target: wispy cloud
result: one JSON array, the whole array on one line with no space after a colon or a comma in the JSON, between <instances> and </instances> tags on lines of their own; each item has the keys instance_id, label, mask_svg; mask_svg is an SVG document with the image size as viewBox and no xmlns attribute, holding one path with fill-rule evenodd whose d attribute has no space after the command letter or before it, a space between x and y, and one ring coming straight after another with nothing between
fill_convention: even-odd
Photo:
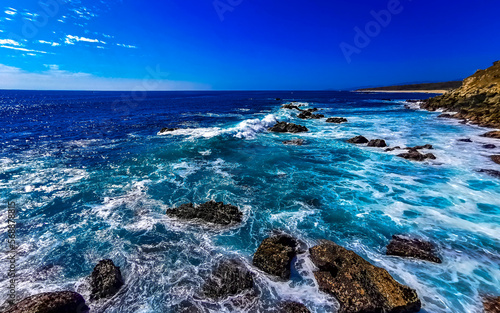
<instances>
[{"instance_id":1,"label":"wispy cloud","mask_svg":"<svg viewBox=\"0 0 500 313\"><path fill-rule=\"evenodd\" d=\"M9 15L13 15L12 16L17 14L17 11L14 9L10 8L5 11L4 12Z\"/></svg>"},{"instance_id":2,"label":"wispy cloud","mask_svg":"<svg viewBox=\"0 0 500 313\"><path fill-rule=\"evenodd\" d=\"M43 40L39 40L38 42L40 43L49 45L54 46L60 46L61 44L57 42L51 42Z\"/></svg>"},{"instance_id":3,"label":"wispy cloud","mask_svg":"<svg viewBox=\"0 0 500 313\"><path fill-rule=\"evenodd\" d=\"M91 74L79 72L75 73L60 69L58 65L46 65L48 70L37 73L28 72L16 67L0 64L0 89L15 89L38 90L105 90L128 91L145 89L145 91L162 90L205 90L210 89L210 86L196 83L151 78L152 79L127 79L98 77Z\"/></svg>"},{"instance_id":4,"label":"wispy cloud","mask_svg":"<svg viewBox=\"0 0 500 313\"><path fill-rule=\"evenodd\" d=\"M11 39L0 39L0 45L7 45L16 46L20 46L22 45L18 42Z\"/></svg>"},{"instance_id":5,"label":"wispy cloud","mask_svg":"<svg viewBox=\"0 0 500 313\"><path fill-rule=\"evenodd\" d=\"M132 45L120 44L118 42L117 46L128 48L136 49L137 47Z\"/></svg>"},{"instance_id":6,"label":"wispy cloud","mask_svg":"<svg viewBox=\"0 0 500 313\"><path fill-rule=\"evenodd\" d=\"M4 48L8 49L21 51L25 52L38 53L45 54L49 54L49 53L45 51L35 50L19 47L14 46L0 45L0 48ZM31 54L29 55L34 55L32 54Z\"/></svg>"},{"instance_id":7,"label":"wispy cloud","mask_svg":"<svg viewBox=\"0 0 500 313\"><path fill-rule=\"evenodd\" d=\"M69 45L73 45L77 42L82 42L95 43L106 44L106 42L98 40L99 39L94 39L83 37L75 36L71 35L67 35L65 39L65 43Z\"/></svg>"}]
</instances>

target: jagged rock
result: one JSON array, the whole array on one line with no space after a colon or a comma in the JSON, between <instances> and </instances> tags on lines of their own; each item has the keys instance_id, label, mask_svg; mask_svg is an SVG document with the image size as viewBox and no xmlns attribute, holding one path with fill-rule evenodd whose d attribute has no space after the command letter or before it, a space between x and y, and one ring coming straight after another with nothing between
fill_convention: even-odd
<instances>
[{"instance_id":1,"label":"jagged rock","mask_svg":"<svg viewBox=\"0 0 500 313\"><path fill-rule=\"evenodd\" d=\"M426 145L411 147L407 147L406 149L410 150L414 150L429 149L433 149L433 146L429 144L426 144Z\"/></svg>"},{"instance_id":2,"label":"jagged rock","mask_svg":"<svg viewBox=\"0 0 500 313\"><path fill-rule=\"evenodd\" d=\"M340 313L365 313L369 312L402 313L419 312L421 304L416 291L395 281L385 269L373 265L352 251L346 249L330 241L325 241L310 249L311 260L320 270L313 272L320 289L334 296L340 303Z\"/></svg>"},{"instance_id":3,"label":"jagged rock","mask_svg":"<svg viewBox=\"0 0 500 313\"><path fill-rule=\"evenodd\" d=\"M436 159L435 155L434 155L431 153L426 154L422 154L416 150L411 150L407 153L403 153L398 155L400 157L411 160L418 161L423 161L427 159Z\"/></svg>"},{"instance_id":4,"label":"jagged rock","mask_svg":"<svg viewBox=\"0 0 500 313\"><path fill-rule=\"evenodd\" d=\"M463 139L458 139L459 142L463 142L472 143L473 141L469 138L461 138Z\"/></svg>"},{"instance_id":5,"label":"jagged rock","mask_svg":"<svg viewBox=\"0 0 500 313\"><path fill-rule=\"evenodd\" d=\"M253 265L265 272L285 280L289 279L292 259L297 255L297 241L290 236L282 234L283 235L277 235L264 239L255 253L253 259Z\"/></svg>"},{"instance_id":6,"label":"jagged rock","mask_svg":"<svg viewBox=\"0 0 500 313\"><path fill-rule=\"evenodd\" d=\"M274 125L275 126L269 128L269 131L274 132L285 133L294 133L307 132L308 130L305 126L284 122L278 122L278 123Z\"/></svg>"},{"instance_id":7,"label":"jagged rock","mask_svg":"<svg viewBox=\"0 0 500 313\"><path fill-rule=\"evenodd\" d=\"M349 143L360 144L364 144L369 142L370 141L363 136L357 136L353 138L352 138L346 141Z\"/></svg>"},{"instance_id":8,"label":"jagged rock","mask_svg":"<svg viewBox=\"0 0 500 313\"><path fill-rule=\"evenodd\" d=\"M484 311L486 313L500 313L500 297L488 297L483 300Z\"/></svg>"},{"instance_id":9,"label":"jagged rock","mask_svg":"<svg viewBox=\"0 0 500 313\"><path fill-rule=\"evenodd\" d=\"M282 142L283 144L288 145L295 145L302 146L304 144L304 140L302 139L292 139L294 140L284 141Z\"/></svg>"},{"instance_id":10,"label":"jagged rock","mask_svg":"<svg viewBox=\"0 0 500 313\"><path fill-rule=\"evenodd\" d=\"M394 147L385 149L385 152L390 152L392 151L401 149L401 147L399 146Z\"/></svg>"},{"instance_id":11,"label":"jagged rock","mask_svg":"<svg viewBox=\"0 0 500 313\"><path fill-rule=\"evenodd\" d=\"M481 169L479 170L478 171L478 172L483 173L485 173L496 178L500 178L500 171L489 169Z\"/></svg>"},{"instance_id":12,"label":"jagged rock","mask_svg":"<svg viewBox=\"0 0 500 313\"><path fill-rule=\"evenodd\" d=\"M315 111L311 111L307 110L309 111L304 111L297 115L298 118L303 119L319 119L324 117L324 115L320 114L314 114L310 113Z\"/></svg>"},{"instance_id":13,"label":"jagged rock","mask_svg":"<svg viewBox=\"0 0 500 313\"><path fill-rule=\"evenodd\" d=\"M490 138L500 139L500 131L492 131L487 133L486 133L481 136L485 137Z\"/></svg>"},{"instance_id":14,"label":"jagged rock","mask_svg":"<svg viewBox=\"0 0 500 313\"><path fill-rule=\"evenodd\" d=\"M280 304L277 313L310 313L310 311L304 304L296 302L291 301L287 301Z\"/></svg>"},{"instance_id":15,"label":"jagged rock","mask_svg":"<svg viewBox=\"0 0 500 313\"><path fill-rule=\"evenodd\" d=\"M433 262L438 263L442 263L441 259L435 254L435 249L434 245L429 242L417 239L412 239L401 236L394 235L391 241L387 247L386 255L390 255L415 258Z\"/></svg>"},{"instance_id":16,"label":"jagged rock","mask_svg":"<svg viewBox=\"0 0 500 313\"><path fill-rule=\"evenodd\" d=\"M282 108L285 109L295 109L300 111L304 111L301 108L296 105L290 104L286 104L282 105Z\"/></svg>"},{"instance_id":17,"label":"jagged rock","mask_svg":"<svg viewBox=\"0 0 500 313\"><path fill-rule=\"evenodd\" d=\"M5 311L3 313L89 313L89 308L86 304L84 298L78 293L70 291L62 291L60 292L49 292L31 296L19 302Z\"/></svg>"},{"instance_id":18,"label":"jagged rock","mask_svg":"<svg viewBox=\"0 0 500 313\"><path fill-rule=\"evenodd\" d=\"M493 66L485 70L479 70L473 75L465 79L461 87L436 97L426 100L421 104L421 108L433 111L443 108L448 111L459 112L452 116L455 118L464 119L471 123L487 127L500 127L500 63L496 62Z\"/></svg>"},{"instance_id":19,"label":"jagged rock","mask_svg":"<svg viewBox=\"0 0 500 313\"><path fill-rule=\"evenodd\" d=\"M349 122L348 121L346 118L338 117L334 117L332 118L328 118L327 117L326 122L331 123L337 123L337 124Z\"/></svg>"},{"instance_id":20,"label":"jagged rock","mask_svg":"<svg viewBox=\"0 0 500 313\"><path fill-rule=\"evenodd\" d=\"M199 221L226 226L239 223L242 221L243 213L235 206L228 204L227 205L222 202L216 202L212 200L195 207L192 203L184 204L176 208L167 209L167 215L184 220L192 220Z\"/></svg>"},{"instance_id":21,"label":"jagged rock","mask_svg":"<svg viewBox=\"0 0 500 313\"><path fill-rule=\"evenodd\" d=\"M238 295L253 289L254 284L253 275L240 260L225 260L216 267L209 278L202 287L202 295L206 298L216 301L224 299L228 297Z\"/></svg>"},{"instance_id":22,"label":"jagged rock","mask_svg":"<svg viewBox=\"0 0 500 313\"><path fill-rule=\"evenodd\" d=\"M189 301L182 301L182 302L174 307L173 310L176 313L201 313L204 312L193 303Z\"/></svg>"},{"instance_id":23,"label":"jagged rock","mask_svg":"<svg viewBox=\"0 0 500 313\"><path fill-rule=\"evenodd\" d=\"M496 147L496 145L490 144L487 144L483 145L483 148L488 149L495 149Z\"/></svg>"},{"instance_id":24,"label":"jagged rock","mask_svg":"<svg viewBox=\"0 0 500 313\"><path fill-rule=\"evenodd\" d=\"M500 164L500 155L493 155L492 157L491 155L491 160L494 162L498 164Z\"/></svg>"},{"instance_id":25,"label":"jagged rock","mask_svg":"<svg viewBox=\"0 0 500 313\"><path fill-rule=\"evenodd\" d=\"M370 147L387 147L385 140L379 139L369 140L368 145Z\"/></svg>"},{"instance_id":26,"label":"jagged rock","mask_svg":"<svg viewBox=\"0 0 500 313\"><path fill-rule=\"evenodd\" d=\"M93 300L110 297L117 293L118 291L124 283L121 273L120 268L114 265L113 261L109 259L105 259L100 261L95 267L91 275L91 279L90 283L91 289L91 294L90 299Z\"/></svg>"},{"instance_id":27,"label":"jagged rock","mask_svg":"<svg viewBox=\"0 0 500 313\"><path fill-rule=\"evenodd\" d=\"M160 133L170 132L180 129L178 128L162 128L160 131Z\"/></svg>"}]
</instances>

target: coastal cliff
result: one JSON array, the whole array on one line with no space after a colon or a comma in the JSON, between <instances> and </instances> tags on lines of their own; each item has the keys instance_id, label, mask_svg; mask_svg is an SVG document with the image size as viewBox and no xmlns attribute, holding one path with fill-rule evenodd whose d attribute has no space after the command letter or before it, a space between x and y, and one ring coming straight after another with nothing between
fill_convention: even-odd
<instances>
[{"instance_id":1,"label":"coastal cliff","mask_svg":"<svg viewBox=\"0 0 500 313\"><path fill-rule=\"evenodd\" d=\"M500 128L500 61L496 61L492 66L485 70L479 70L474 74L464 80L460 88L450 91L442 95L427 100L420 106L424 109L434 111L440 109L447 111L458 112L451 117L465 119L471 123L487 127Z\"/></svg>"}]
</instances>

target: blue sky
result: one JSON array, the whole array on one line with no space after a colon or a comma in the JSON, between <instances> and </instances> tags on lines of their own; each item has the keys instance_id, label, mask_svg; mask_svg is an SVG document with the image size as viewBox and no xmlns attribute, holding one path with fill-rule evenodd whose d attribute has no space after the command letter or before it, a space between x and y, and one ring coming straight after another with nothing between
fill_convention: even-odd
<instances>
[{"instance_id":1,"label":"blue sky","mask_svg":"<svg viewBox=\"0 0 500 313\"><path fill-rule=\"evenodd\" d=\"M454 1L406 0L361 0L355 1L299 0L174 0L151 1L129 0L3 0L0 9L0 89L164 90L204 89L221 90L305 90L342 89L403 83L444 81L464 78L500 59L500 3L496 0Z\"/></svg>"}]
</instances>

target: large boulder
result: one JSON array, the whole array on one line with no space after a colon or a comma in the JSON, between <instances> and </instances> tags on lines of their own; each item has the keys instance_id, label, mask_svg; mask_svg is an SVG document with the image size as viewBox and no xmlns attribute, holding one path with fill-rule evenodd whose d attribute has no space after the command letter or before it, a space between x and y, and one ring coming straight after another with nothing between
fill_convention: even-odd
<instances>
[{"instance_id":1,"label":"large boulder","mask_svg":"<svg viewBox=\"0 0 500 313\"><path fill-rule=\"evenodd\" d=\"M387 147L385 140L379 139L374 139L369 141L367 146L372 147Z\"/></svg>"},{"instance_id":2,"label":"large boulder","mask_svg":"<svg viewBox=\"0 0 500 313\"><path fill-rule=\"evenodd\" d=\"M485 137L490 138L500 139L500 131L492 131L487 133L486 133L481 136Z\"/></svg>"},{"instance_id":3,"label":"large boulder","mask_svg":"<svg viewBox=\"0 0 500 313\"><path fill-rule=\"evenodd\" d=\"M319 119L324 117L324 115L320 114L313 114L311 113L315 111L304 111L297 115L298 118L303 119Z\"/></svg>"},{"instance_id":4,"label":"large boulder","mask_svg":"<svg viewBox=\"0 0 500 313\"><path fill-rule=\"evenodd\" d=\"M431 153L426 154L422 154L416 150L411 150L407 153L403 153L398 155L400 157L411 160L416 161L423 161L427 159L436 159L435 155L434 155Z\"/></svg>"},{"instance_id":5,"label":"large boulder","mask_svg":"<svg viewBox=\"0 0 500 313\"><path fill-rule=\"evenodd\" d=\"M3 313L85 313L89 312L89 308L86 304L84 298L78 293L70 291L62 291L60 292L51 292L38 294L28 297L8 309Z\"/></svg>"},{"instance_id":6,"label":"large boulder","mask_svg":"<svg viewBox=\"0 0 500 313\"><path fill-rule=\"evenodd\" d=\"M255 253L253 259L253 265L267 273L278 277L287 281L290 277L291 263L297 252L297 241L288 235L280 234L282 235L277 235L264 239Z\"/></svg>"},{"instance_id":7,"label":"large boulder","mask_svg":"<svg viewBox=\"0 0 500 313\"><path fill-rule=\"evenodd\" d=\"M484 311L486 313L500 313L500 297L488 297L483 300Z\"/></svg>"},{"instance_id":8,"label":"large boulder","mask_svg":"<svg viewBox=\"0 0 500 313\"><path fill-rule=\"evenodd\" d=\"M209 278L202 287L202 295L206 298L216 301L222 300L229 297L238 295L253 290L254 285L253 275L240 260L225 260L216 267Z\"/></svg>"},{"instance_id":9,"label":"large boulder","mask_svg":"<svg viewBox=\"0 0 500 313\"><path fill-rule=\"evenodd\" d=\"M420 259L437 263L442 263L441 259L435 254L435 248L433 244L429 242L418 239L414 239L406 237L394 235L388 246L386 248L386 254L389 255L414 258Z\"/></svg>"},{"instance_id":10,"label":"large boulder","mask_svg":"<svg viewBox=\"0 0 500 313\"><path fill-rule=\"evenodd\" d=\"M117 293L118 291L124 283L121 273L120 268L114 265L113 261L109 259L105 259L100 261L95 267L90 277L91 294L90 299L93 300L110 297Z\"/></svg>"},{"instance_id":11,"label":"large boulder","mask_svg":"<svg viewBox=\"0 0 500 313\"><path fill-rule=\"evenodd\" d=\"M273 132L286 133L295 133L306 132L309 130L304 126L286 122L279 122L274 125L274 126L269 128L269 131Z\"/></svg>"},{"instance_id":12,"label":"large boulder","mask_svg":"<svg viewBox=\"0 0 500 313\"><path fill-rule=\"evenodd\" d=\"M334 123L339 124L348 122L349 121L345 118L339 117L333 117L331 118L327 118L326 121L328 123Z\"/></svg>"},{"instance_id":13,"label":"large boulder","mask_svg":"<svg viewBox=\"0 0 500 313\"><path fill-rule=\"evenodd\" d=\"M243 213L235 206L221 202L216 202L212 200L197 206L193 205L192 203L184 204L176 208L171 208L166 211L167 215L178 218L177 219L198 221L225 226L236 224L242 222Z\"/></svg>"},{"instance_id":14,"label":"large boulder","mask_svg":"<svg viewBox=\"0 0 500 313\"><path fill-rule=\"evenodd\" d=\"M492 157L491 155L491 160L494 162L498 164L500 164L500 155L493 155Z\"/></svg>"},{"instance_id":15,"label":"large boulder","mask_svg":"<svg viewBox=\"0 0 500 313\"><path fill-rule=\"evenodd\" d=\"M352 251L346 249L330 241L325 240L321 244L311 248L310 253L311 259L318 268L314 275L321 290L334 296L340 303L340 313L365 313L369 312L402 313L419 312L421 304L416 291L395 281L385 269L373 265Z\"/></svg>"},{"instance_id":16,"label":"large boulder","mask_svg":"<svg viewBox=\"0 0 500 313\"><path fill-rule=\"evenodd\" d=\"M277 313L310 313L310 311L304 304L296 302L291 301L287 301L282 303L281 303L278 308Z\"/></svg>"},{"instance_id":17,"label":"large boulder","mask_svg":"<svg viewBox=\"0 0 500 313\"><path fill-rule=\"evenodd\" d=\"M360 144L364 144L369 142L369 140L363 136L357 136L353 138L352 138L346 141L349 143Z\"/></svg>"}]
</instances>

